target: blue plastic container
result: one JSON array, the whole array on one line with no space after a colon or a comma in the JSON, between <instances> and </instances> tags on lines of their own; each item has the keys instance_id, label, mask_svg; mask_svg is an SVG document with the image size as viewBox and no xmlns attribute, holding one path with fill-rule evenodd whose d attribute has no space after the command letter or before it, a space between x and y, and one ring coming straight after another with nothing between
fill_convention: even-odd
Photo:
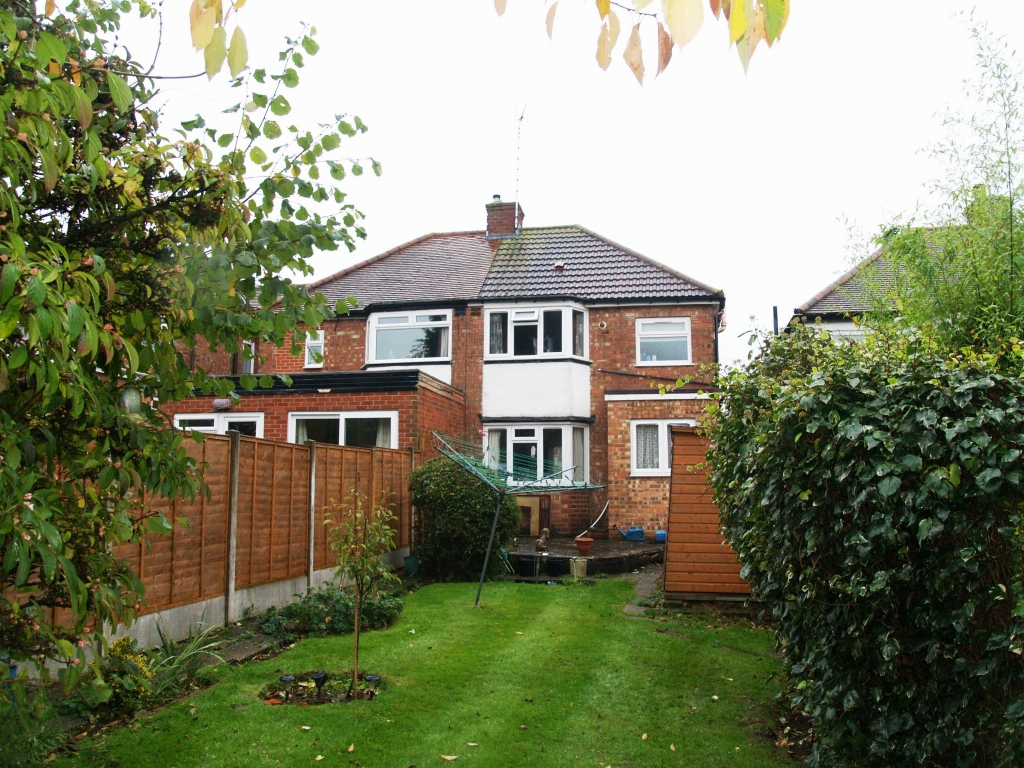
<instances>
[{"instance_id":1,"label":"blue plastic container","mask_svg":"<svg viewBox=\"0 0 1024 768\"><path fill-rule=\"evenodd\" d=\"M662 544L666 542L667 538L667 530L656 530L656 542Z\"/></svg>"}]
</instances>

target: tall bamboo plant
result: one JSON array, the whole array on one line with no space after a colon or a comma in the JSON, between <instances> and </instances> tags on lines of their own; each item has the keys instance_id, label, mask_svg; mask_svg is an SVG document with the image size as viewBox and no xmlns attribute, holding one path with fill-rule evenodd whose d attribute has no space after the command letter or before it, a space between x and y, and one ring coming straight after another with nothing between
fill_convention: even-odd
<instances>
[{"instance_id":1,"label":"tall bamboo plant","mask_svg":"<svg viewBox=\"0 0 1024 768\"><path fill-rule=\"evenodd\" d=\"M327 515L330 524L329 541L338 561L337 576L342 583L348 583L354 594L354 632L352 680L349 694L354 697L358 689L358 671L361 615L363 599L385 585L398 581L397 577L382 558L394 548L394 530L390 524L395 519L390 506L384 503L391 492L385 491L380 502L367 509L367 497L352 490L351 502L338 505Z\"/></svg>"}]
</instances>

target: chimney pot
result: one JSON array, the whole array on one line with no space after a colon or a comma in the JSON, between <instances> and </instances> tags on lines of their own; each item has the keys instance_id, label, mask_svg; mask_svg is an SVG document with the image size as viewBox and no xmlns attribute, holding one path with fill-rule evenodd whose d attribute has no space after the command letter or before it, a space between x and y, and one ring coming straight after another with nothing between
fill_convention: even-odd
<instances>
[{"instance_id":1,"label":"chimney pot","mask_svg":"<svg viewBox=\"0 0 1024 768\"><path fill-rule=\"evenodd\" d=\"M501 198L500 194L494 194L493 196L493 200L495 201L499 201L502 199Z\"/></svg>"}]
</instances>

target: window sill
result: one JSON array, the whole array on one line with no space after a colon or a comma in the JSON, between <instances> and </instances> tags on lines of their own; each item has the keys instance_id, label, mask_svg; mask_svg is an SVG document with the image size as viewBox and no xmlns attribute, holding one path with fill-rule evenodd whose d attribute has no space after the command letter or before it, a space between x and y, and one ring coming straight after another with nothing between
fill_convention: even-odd
<instances>
[{"instance_id":1,"label":"window sill","mask_svg":"<svg viewBox=\"0 0 1024 768\"><path fill-rule=\"evenodd\" d=\"M310 365L305 365L303 370L317 370L323 368L323 364L314 364Z\"/></svg>"},{"instance_id":2,"label":"window sill","mask_svg":"<svg viewBox=\"0 0 1024 768\"><path fill-rule=\"evenodd\" d=\"M452 363L450 356L445 358L428 358L406 359L378 361L380 360L367 361L363 364L367 367L372 367L390 365L406 365L410 366L423 365L447 365Z\"/></svg>"},{"instance_id":3,"label":"window sill","mask_svg":"<svg viewBox=\"0 0 1024 768\"><path fill-rule=\"evenodd\" d=\"M637 470L633 469L631 473L630 477L671 477L671 470Z\"/></svg>"},{"instance_id":4,"label":"window sill","mask_svg":"<svg viewBox=\"0 0 1024 768\"><path fill-rule=\"evenodd\" d=\"M652 362L648 361L640 361L633 363L637 366L652 367L669 367L692 366L695 364L691 361L656 361Z\"/></svg>"}]
</instances>

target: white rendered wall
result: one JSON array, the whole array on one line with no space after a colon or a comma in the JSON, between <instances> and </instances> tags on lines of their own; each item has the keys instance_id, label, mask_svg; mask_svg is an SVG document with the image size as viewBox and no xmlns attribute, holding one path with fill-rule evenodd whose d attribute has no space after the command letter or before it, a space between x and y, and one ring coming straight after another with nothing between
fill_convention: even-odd
<instances>
[{"instance_id":1,"label":"white rendered wall","mask_svg":"<svg viewBox=\"0 0 1024 768\"><path fill-rule=\"evenodd\" d=\"M577 363L556 361L558 362L525 362L491 363L483 365L482 413L484 418L537 417L591 417L590 392L590 366Z\"/></svg>"}]
</instances>

